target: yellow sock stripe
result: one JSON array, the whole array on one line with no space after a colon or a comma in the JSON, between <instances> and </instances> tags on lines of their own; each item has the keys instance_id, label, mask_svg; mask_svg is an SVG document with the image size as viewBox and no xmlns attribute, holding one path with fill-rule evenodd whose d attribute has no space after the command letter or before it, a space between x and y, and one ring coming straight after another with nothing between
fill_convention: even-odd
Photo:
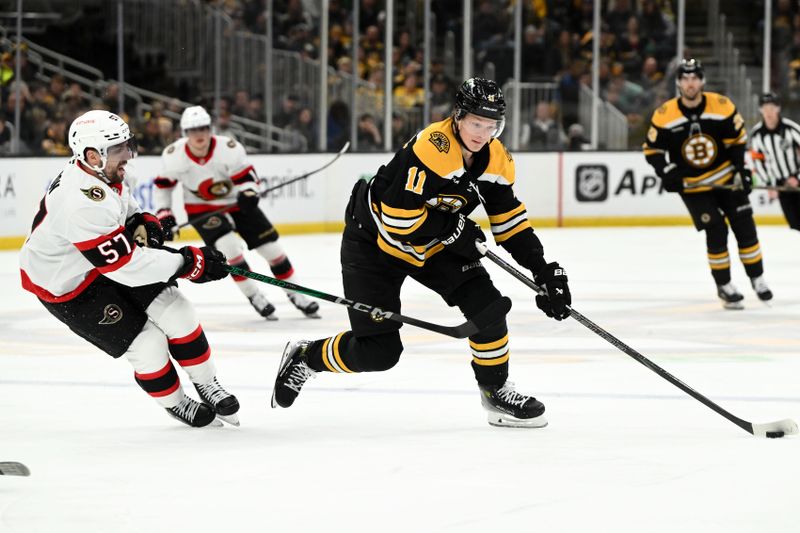
<instances>
[{"instance_id":1,"label":"yellow sock stripe","mask_svg":"<svg viewBox=\"0 0 800 533\"><path fill-rule=\"evenodd\" d=\"M729 257L729 253L726 251L727 252L717 253L708 253L707 255L709 259L721 259Z\"/></svg>"},{"instance_id":2,"label":"yellow sock stripe","mask_svg":"<svg viewBox=\"0 0 800 533\"><path fill-rule=\"evenodd\" d=\"M348 368L343 362L339 350L339 346L341 339L345 332L342 332L336 336L333 342L333 351L335 359L338 364L345 372L352 373L353 371Z\"/></svg>"},{"instance_id":3,"label":"yellow sock stripe","mask_svg":"<svg viewBox=\"0 0 800 533\"><path fill-rule=\"evenodd\" d=\"M496 366L507 362L509 359L510 352L506 352L506 354L500 357L493 359L481 359L473 356L473 360L477 365L484 366Z\"/></svg>"},{"instance_id":4,"label":"yellow sock stripe","mask_svg":"<svg viewBox=\"0 0 800 533\"><path fill-rule=\"evenodd\" d=\"M327 360L327 349L331 338L326 338L322 346L322 360L327 369L331 372L337 372Z\"/></svg>"},{"instance_id":5,"label":"yellow sock stripe","mask_svg":"<svg viewBox=\"0 0 800 533\"><path fill-rule=\"evenodd\" d=\"M476 343L471 340L469 341L470 347L476 350L481 351L488 351L497 349L508 343L508 334L505 334L501 339L487 343Z\"/></svg>"},{"instance_id":6,"label":"yellow sock stripe","mask_svg":"<svg viewBox=\"0 0 800 533\"><path fill-rule=\"evenodd\" d=\"M713 263L710 264L710 268L713 270L720 270L729 269L730 267L730 262L726 262L728 263L717 264Z\"/></svg>"},{"instance_id":7,"label":"yellow sock stripe","mask_svg":"<svg viewBox=\"0 0 800 533\"><path fill-rule=\"evenodd\" d=\"M759 253L758 255L751 258L743 258L742 257L741 262L746 265L754 264L759 262L762 261L762 254Z\"/></svg>"},{"instance_id":8,"label":"yellow sock stripe","mask_svg":"<svg viewBox=\"0 0 800 533\"><path fill-rule=\"evenodd\" d=\"M759 242L754 245L749 247L743 248L739 248L739 254L746 254L754 252L760 248Z\"/></svg>"}]
</instances>

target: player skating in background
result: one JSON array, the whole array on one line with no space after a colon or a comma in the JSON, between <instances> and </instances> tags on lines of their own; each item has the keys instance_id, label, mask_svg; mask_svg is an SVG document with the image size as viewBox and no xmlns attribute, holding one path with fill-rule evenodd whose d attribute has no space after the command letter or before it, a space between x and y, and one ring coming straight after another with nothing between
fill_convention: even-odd
<instances>
[{"instance_id":1,"label":"player skating in background","mask_svg":"<svg viewBox=\"0 0 800 533\"><path fill-rule=\"evenodd\" d=\"M557 263L545 261L542 246L528 220L526 207L514 196L515 162L498 139L504 125L505 100L496 82L474 77L464 82L457 93L454 116L430 125L414 137L368 182L358 180L347 206L341 252L345 297L399 313L401 285L409 276L439 294L449 306L457 306L468 319L501 296L482 265L474 242L485 239L480 227L467 216L482 203L488 213L495 241L509 251L517 262L532 271L538 283L547 289L549 296L537 296L536 303L547 315L560 320L568 316L571 299L565 272ZM329 338L288 344L283 355L272 399L272 406L290 407L308 378L320 372L348 373L390 370L398 361L403 349L399 332L400 324L390 321L375 322L366 314L349 309L351 329ZM509 342L505 316L498 316L495 323L469 338L473 369L483 403L494 426L543 427L545 406L533 397L518 393L508 380Z\"/></svg>"},{"instance_id":2,"label":"player skating in background","mask_svg":"<svg viewBox=\"0 0 800 533\"><path fill-rule=\"evenodd\" d=\"M787 186L797 188L800 184L798 177L800 162L798 158L798 149L800 149L800 125L793 121L782 116L780 99L774 92L766 92L759 97L759 107L762 119L753 129L750 136L751 153L753 157L753 163L757 176L768 185ZM800 196L799 192L768 190L769 199L778 199L787 222L790 228L800 231Z\"/></svg>"},{"instance_id":3,"label":"player skating in background","mask_svg":"<svg viewBox=\"0 0 800 533\"><path fill-rule=\"evenodd\" d=\"M250 250L254 250L266 259L276 278L296 283L293 267L278 240L278 233L258 205L259 201L258 178L252 165L247 162L245 150L241 144L230 138L211 134L211 118L202 106L192 106L183 111L180 123L184 137L167 147L162 154L162 169L155 181L154 203L168 240L172 238L172 228L176 226L176 220L172 211L172 191L179 182L182 186L185 209L189 219L228 206L232 208L226 213L214 215L193 225L207 245L215 247L226 255L230 265L249 270L241 240L235 233L239 234ZM269 320L276 320L275 308L259 290L255 282L244 277L233 275L234 282L259 314ZM286 291L287 296L294 306L308 317L318 318L319 305L303 295Z\"/></svg>"},{"instance_id":4,"label":"player skating in background","mask_svg":"<svg viewBox=\"0 0 800 533\"><path fill-rule=\"evenodd\" d=\"M647 160L661 179L665 190L678 193L685 204L698 231L705 231L709 266L716 285L718 295L726 309L743 309L743 296L731 282L730 261L727 244L729 223L737 240L740 259L759 299L766 302L774 297L763 277L763 262L751 205L748 198L752 185L751 173L745 166L745 154L747 138L743 119L730 99L720 94L702 91L705 81L703 67L696 59L681 61L676 73L676 81L680 96L669 100L654 112L643 148ZM734 184L736 189L715 189L708 186Z\"/></svg>"},{"instance_id":5,"label":"player skating in background","mask_svg":"<svg viewBox=\"0 0 800 533\"><path fill-rule=\"evenodd\" d=\"M215 423L216 414L237 426L238 400L218 384L209 345L192 306L177 288L176 278L184 278L200 283L220 279L227 275L225 256L211 247L185 247L175 252L159 248L163 241L162 229L155 216L141 211L124 180L128 162L137 151L127 123L116 115L100 110L83 114L71 124L68 137L74 156L52 182L41 202L30 233L20 253L22 286L37 296L47 310L78 335L115 358L125 356L134 368L136 382L175 418L189 425L199 427ZM203 401L198 402L185 395L171 357L186 371Z\"/></svg>"}]
</instances>

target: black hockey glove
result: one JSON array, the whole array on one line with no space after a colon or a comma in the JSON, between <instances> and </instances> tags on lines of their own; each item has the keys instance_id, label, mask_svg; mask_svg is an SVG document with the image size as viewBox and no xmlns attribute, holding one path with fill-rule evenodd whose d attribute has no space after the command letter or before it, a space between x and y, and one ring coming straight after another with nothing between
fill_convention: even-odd
<instances>
[{"instance_id":1,"label":"black hockey glove","mask_svg":"<svg viewBox=\"0 0 800 533\"><path fill-rule=\"evenodd\" d=\"M534 276L536 283L540 285L546 291L546 295L536 295L536 304L547 316L558 320L562 320L570 316L570 311L567 306L571 305L571 294L568 285L568 280L565 270L561 268L558 263L553 262L546 265Z\"/></svg>"},{"instance_id":2,"label":"black hockey glove","mask_svg":"<svg viewBox=\"0 0 800 533\"><path fill-rule=\"evenodd\" d=\"M733 183L733 190L740 190L749 195L752 191L753 183L753 179L751 171L745 168L744 169L738 170L738 172L734 178Z\"/></svg>"},{"instance_id":3,"label":"black hockey glove","mask_svg":"<svg viewBox=\"0 0 800 533\"><path fill-rule=\"evenodd\" d=\"M475 245L475 241L485 242L486 239L480 227L477 223L461 214L458 214L455 226L450 232L439 239L446 248L454 253L466 258L471 261L480 260L483 256L478 250Z\"/></svg>"},{"instance_id":4,"label":"black hockey glove","mask_svg":"<svg viewBox=\"0 0 800 533\"><path fill-rule=\"evenodd\" d=\"M128 219L125 226L126 230L135 242L140 246L153 248L162 246L164 241L164 233L158 218L149 213L143 212L135 214Z\"/></svg>"},{"instance_id":5,"label":"black hockey glove","mask_svg":"<svg viewBox=\"0 0 800 533\"><path fill-rule=\"evenodd\" d=\"M156 214L156 216L160 222L163 230L165 241L171 241L179 235L179 231L173 231L178 225L174 215L170 209L161 209Z\"/></svg>"},{"instance_id":6,"label":"black hockey glove","mask_svg":"<svg viewBox=\"0 0 800 533\"><path fill-rule=\"evenodd\" d=\"M241 212L246 213L252 212L257 208L260 198L257 191L250 189L245 189L247 190L240 191L237 196L237 203Z\"/></svg>"},{"instance_id":7,"label":"black hockey glove","mask_svg":"<svg viewBox=\"0 0 800 533\"><path fill-rule=\"evenodd\" d=\"M222 279L228 275L226 256L221 252L211 247L207 246L199 248L192 246L187 246L180 249L180 253L184 256L184 265L176 273L176 277L185 278L196 283L203 283Z\"/></svg>"},{"instance_id":8,"label":"black hockey glove","mask_svg":"<svg viewBox=\"0 0 800 533\"><path fill-rule=\"evenodd\" d=\"M670 192L681 193L684 189L683 178L677 168L674 168L661 177L664 190Z\"/></svg>"}]
</instances>

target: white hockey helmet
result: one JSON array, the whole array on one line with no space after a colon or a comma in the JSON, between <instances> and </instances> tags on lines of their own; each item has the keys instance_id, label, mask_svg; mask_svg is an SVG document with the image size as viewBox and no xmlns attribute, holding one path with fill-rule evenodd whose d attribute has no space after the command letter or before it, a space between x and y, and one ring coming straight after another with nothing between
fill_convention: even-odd
<instances>
[{"instance_id":1,"label":"white hockey helmet","mask_svg":"<svg viewBox=\"0 0 800 533\"><path fill-rule=\"evenodd\" d=\"M201 106L192 106L185 109L181 115L180 124L183 136L186 136L186 131L194 128L211 127L211 118L207 111Z\"/></svg>"},{"instance_id":2,"label":"white hockey helmet","mask_svg":"<svg viewBox=\"0 0 800 533\"><path fill-rule=\"evenodd\" d=\"M74 120L70 126L68 137L69 145L75 157L88 167L102 175L108 159L108 149L126 142L133 158L136 154L135 143L129 127L123 119L114 113L102 110L93 110L85 113ZM86 150L90 148L96 150L101 158L101 163L98 167L91 165L86 158Z\"/></svg>"}]
</instances>

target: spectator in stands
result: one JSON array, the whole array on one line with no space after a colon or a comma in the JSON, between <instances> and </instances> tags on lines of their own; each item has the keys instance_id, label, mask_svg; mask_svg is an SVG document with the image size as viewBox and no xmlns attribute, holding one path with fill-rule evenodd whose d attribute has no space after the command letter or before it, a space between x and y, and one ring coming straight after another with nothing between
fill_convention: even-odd
<instances>
[{"instance_id":1,"label":"spectator in stands","mask_svg":"<svg viewBox=\"0 0 800 533\"><path fill-rule=\"evenodd\" d=\"M630 0L615 0L613 7L604 15L604 19L609 26L612 32L617 35L622 35L626 30L630 18L635 16L635 15L631 8Z\"/></svg>"},{"instance_id":2,"label":"spectator in stands","mask_svg":"<svg viewBox=\"0 0 800 533\"><path fill-rule=\"evenodd\" d=\"M410 74L405 77L402 85L394 89L393 94L394 105L400 108L409 108L424 105L425 93L418 85L416 74Z\"/></svg>"},{"instance_id":3,"label":"spectator in stands","mask_svg":"<svg viewBox=\"0 0 800 533\"><path fill-rule=\"evenodd\" d=\"M374 26L379 27L385 19L385 13L382 8L379 7L377 0L361 0L359 23L359 29L360 33L364 34L369 26Z\"/></svg>"},{"instance_id":4,"label":"spectator in stands","mask_svg":"<svg viewBox=\"0 0 800 533\"><path fill-rule=\"evenodd\" d=\"M285 11L277 16L279 35L289 35L294 27L302 24L309 28L313 27L313 21L310 15L303 7L301 0L288 0L286 4Z\"/></svg>"},{"instance_id":5,"label":"spectator in stands","mask_svg":"<svg viewBox=\"0 0 800 533\"><path fill-rule=\"evenodd\" d=\"M476 50L484 50L500 41L504 40L504 35L508 28L508 22L504 16L503 12L494 0L480 0L477 11L473 20L473 40Z\"/></svg>"},{"instance_id":6,"label":"spectator in stands","mask_svg":"<svg viewBox=\"0 0 800 533\"><path fill-rule=\"evenodd\" d=\"M245 116L247 112L249 104L250 98L248 91L243 89L235 91L234 100L230 112L235 115L240 116Z\"/></svg>"},{"instance_id":7,"label":"spectator in stands","mask_svg":"<svg viewBox=\"0 0 800 533\"><path fill-rule=\"evenodd\" d=\"M115 113L119 113L119 94L120 88L117 83L109 83L107 86L102 99L105 108L110 111ZM51 93L56 94L52 91L53 85L53 80L51 80Z\"/></svg>"},{"instance_id":8,"label":"spectator in stands","mask_svg":"<svg viewBox=\"0 0 800 533\"><path fill-rule=\"evenodd\" d=\"M43 139L41 143L41 147L42 153L46 155L67 156L72 155L72 151L67 142L67 125L64 116L56 116L51 121L47 128Z\"/></svg>"},{"instance_id":9,"label":"spectator in stands","mask_svg":"<svg viewBox=\"0 0 800 533\"><path fill-rule=\"evenodd\" d=\"M313 117L313 113L309 107L302 107L298 112L296 119L289 127L289 129L296 131L305 139L305 145L298 148L301 151L315 151L317 148L317 127Z\"/></svg>"},{"instance_id":10,"label":"spectator in stands","mask_svg":"<svg viewBox=\"0 0 800 533\"><path fill-rule=\"evenodd\" d=\"M360 44L363 49L366 56L375 53L382 56L384 49L384 45L380 30L377 25L372 25L367 27Z\"/></svg>"},{"instance_id":11,"label":"spectator in stands","mask_svg":"<svg viewBox=\"0 0 800 533\"><path fill-rule=\"evenodd\" d=\"M658 42L663 42L671 31L671 26L661 10L656 0L644 0L642 7L642 13L640 17L640 29L641 33Z\"/></svg>"},{"instance_id":12,"label":"spectator in stands","mask_svg":"<svg viewBox=\"0 0 800 533\"><path fill-rule=\"evenodd\" d=\"M349 139L350 124L349 120L350 112L349 108L346 103L340 100L336 100L330 106L327 125L327 151L338 151Z\"/></svg>"},{"instance_id":13,"label":"spectator in stands","mask_svg":"<svg viewBox=\"0 0 800 533\"><path fill-rule=\"evenodd\" d=\"M411 130L403 116L397 112L393 112L392 117L391 129L392 131L392 141L393 149L399 149L403 144L409 140L412 134Z\"/></svg>"},{"instance_id":14,"label":"spectator in stands","mask_svg":"<svg viewBox=\"0 0 800 533\"><path fill-rule=\"evenodd\" d=\"M552 102L541 101L536 104L532 123L523 123L520 132L520 143L526 149L534 151L558 151L562 150L566 147L567 137L560 125L556 122Z\"/></svg>"},{"instance_id":15,"label":"spectator in stands","mask_svg":"<svg viewBox=\"0 0 800 533\"><path fill-rule=\"evenodd\" d=\"M231 116L231 112L227 111L221 111L219 115L215 120L214 131L216 135L225 136L238 141L235 131L232 129Z\"/></svg>"},{"instance_id":16,"label":"spectator in stands","mask_svg":"<svg viewBox=\"0 0 800 533\"><path fill-rule=\"evenodd\" d=\"M281 101L281 108L273 117L273 125L280 128L284 128L295 121L298 112L299 100L297 96L293 94L289 94Z\"/></svg>"},{"instance_id":17,"label":"spectator in stands","mask_svg":"<svg viewBox=\"0 0 800 533\"><path fill-rule=\"evenodd\" d=\"M139 155L161 155L165 146L162 141L158 118L152 116L146 121L142 132L136 135L137 145L137 150Z\"/></svg>"},{"instance_id":18,"label":"spectator in stands","mask_svg":"<svg viewBox=\"0 0 800 533\"><path fill-rule=\"evenodd\" d=\"M264 121L266 116L265 112L263 96L260 94L256 94L251 97L248 103L248 107L245 116L251 120Z\"/></svg>"},{"instance_id":19,"label":"spectator in stands","mask_svg":"<svg viewBox=\"0 0 800 533\"><path fill-rule=\"evenodd\" d=\"M414 60L416 56L416 49L411 42L411 35L408 29L402 29L398 32L397 39L397 43L393 49L393 53L397 53L397 64L404 64L409 61Z\"/></svg>"},{"instance_id":20,"label":"spectator in stands","mask_svg":"<svg viewBox=\"0 0 800 533\"><path fill-rule=\"evenodd\" d=\"M591 145L589 140L585 136L583 126L578 123L573 123L568 130L568 134L567 151L581 151L590 149Z\"/></svg>"},{"instance_id":21,"label":"spectator in stands","mask_svg":"<svg viewBox=\"0 0 800 533\"><path fill-rule=\"evenodd\" d=\"M6 120L5 115L0 111L0 155L7 155L11 153L12 135L10 124Z\"/></svg>"},{"instance_id":22,"label":"spectator in stands","mask_svg":"<svg viewBox=\"0 0 800 533\"><path fill-rule=\"evenodd\" d=\"M641 38L639 31L639 23L637 17L630 17L627 24L625 32L621 35L618 45L619 59L623 66L625 73L630 77L638 76L641 71L645 53L645 43Z\"/></svg>"},{"instance_id":23,"label":"spectator in stands","mask_svg":"<svg viewBox=\"0 0 800 533\"><path fill-rule=\"evenodd\" d=\"M64 106L67 120L70 124L73 119L87 111L90 110L89 100L83 96L83 93L81 87L78 83L71 83L63 97ZM36 98L35 93L33 98Z\"/></svg>"},{"instance_id":24,"label":"spectator in stands","mask_svg":"<svg viewBox=\"0 0 800 533\"><path fill-rule=\"evenodd\" d=\"M452 90L446 78L443 74L439 74L431 78L431 87L428 96L431 107L438 107L443 106L448 109L451 107L453 98L452 94Z\"/></svg>"},{"instance_id":25,"label":"spectator in stands","mask_svg":"<svg viewBox=\"0 0 800 533\"><path fill-rule=\"evenodd\" d=\"M365 113L360 116L358 121L357 130L358 149L361 151L372 152L381 151L383 148L383 141L382 136L374 117L370 113Z\"/></svg>"}]
</instances>

